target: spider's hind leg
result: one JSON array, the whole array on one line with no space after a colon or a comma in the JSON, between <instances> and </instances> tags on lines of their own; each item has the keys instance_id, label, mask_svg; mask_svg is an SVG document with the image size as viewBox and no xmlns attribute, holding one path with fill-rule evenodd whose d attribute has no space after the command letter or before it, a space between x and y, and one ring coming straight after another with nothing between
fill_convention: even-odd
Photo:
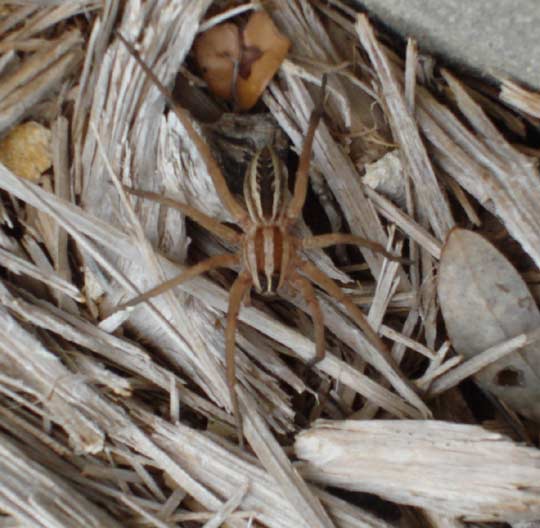
<instances>
[{"instance_id":1,"label":"spider's hind leg","mask_svg":"<svg viewBox=\"0 0 540 528\"><path fill-rule=\"evenodd\" d=\"M218 255L210 257L205 260L186 269L180 274L133 298L129 301L116 307L108 316L134 306L166 292L171 289L208 271L221 267L230 268L238 264L239 259L236 254L226 254L224 255Z\"/></svg>"},{"instance_id":2,"label":"spider's hind leg","mask_svg":"<svg viewBox=\"0 0 540 528\"><path fill-rule=\"evenodd\" d=\"M243 444L243 429L238 400L235 387L236 383L235 349L236 341L235 337L239 313L242 302L246 294L252 285L252 280L250 275L244 272L237 277L232 286L229 295L229 302L225 335L226 349L226 374L232 409L236 421L238 438L241 447Z\"/></svg>"},{"instance_id":3,"label":"spider's hind leg","mask_svg":"<svg viewBox=\"0 0 540 528\"><path fill-rule=\"evenodd\" d=\"M330 295L343 305L352 319L362 330L366 338L377 351L377 355L372 356L370 363L387 377L399 394L412 404L426 416L430 416L430 411L418 395L410 381L406 379L390 354L385 344L372 327L363 312L357 307L349 296L340 288L336 282L307 260L301 263L300 268L310 280L318 284Z\"/></svg>"},{"instance_id":4,"label":"spider's hind leg","mask_svg":"<svg viewBox=\"0 0 540 528\"><path fill-rule=\"evenodd\" d=\"M388 357L388 352L384 344L381 339L371 326L363 313L352 301L349 297L338 285L334 280L329 277L310 262L304 261L301 266L302 271L313 281L321 286L325 291L339 302L343 304L354 321L361 329L370 343L385 357Z\"/></svg>"},{"instance_id":5,"label":"spider's hind leg","mask_svg":"<svg viewBox=\"0 0 540 528\"><path fill-rule=\"evenodd\" d=\"M325 358L325 335L324 320L320 305L316 296L315 290L311 283L306 279L298 274L295 273L288 283L298 288L301 292L309 306L313 322L315 335L315 355L306 364L308 368L313 366Z\"/></svg>"},{"instance_id":6,"label":"spider's hind leg","mask_svg":"<svg viewBox=\"0 0 540 528\"><path fill-rule=\"evenodd\" d=\"M374 252L382 254L387 259L405 264L411 264L410 260L401 257L393 254L387 251L382 244L365 238L350 234L342 233L330 233L326 234L308 237L302 240L302 247L306 249L325 248L334 245L343 244L354 245L367 248Z\"/></svg>"}]
</instances>

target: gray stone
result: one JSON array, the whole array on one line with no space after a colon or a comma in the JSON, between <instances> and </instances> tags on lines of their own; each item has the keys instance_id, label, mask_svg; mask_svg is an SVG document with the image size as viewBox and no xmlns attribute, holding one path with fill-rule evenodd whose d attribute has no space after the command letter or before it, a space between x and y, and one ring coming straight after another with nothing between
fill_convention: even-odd
<instances>
[{"instance_id":1,"label":"gray stone","mask_svg":"<svg viewBox=\"0 0 540 528\"><path fill-rule=\"evenodd\" d=\"M357 5L362 6L404 37L411 36L417 39L420 50L447 58L454 63L461 64L482 74L501 76L509 76L540 89L540 0L355 0Z\"/></svg>"}]
</instances>

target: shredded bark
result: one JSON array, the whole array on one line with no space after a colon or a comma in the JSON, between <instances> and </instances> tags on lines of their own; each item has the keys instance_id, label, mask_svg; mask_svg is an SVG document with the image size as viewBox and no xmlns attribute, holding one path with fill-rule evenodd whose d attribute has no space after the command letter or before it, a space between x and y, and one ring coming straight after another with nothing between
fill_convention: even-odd
<instances>
[{"instance_id":1,"label":"shredded bark","mask_svg":"<svg viewBox=\"0 0 540 528\"><path fill-rule=\"evenodd\" d=\"M483 347L486 330L472 323L473 346L454 349L450 330L462 319L477 320L467 309L467 285L458 270L447 288L465 292L451 321L437 281L452 228L469 227L491 239L526 278L532 293L516 300L536 304L540 248L538 150L527 132L539 128L539 95L505 78L498 90L433 63L434 76L422 71L421 41L398 42L342 1L271 0L267 2L70 0L66 2L17 2L0 6L0 145L20 125L40 123L39 146L25 134L2 160L14 155L29 163L37 148L41 163L32 163L25 179L9 162L0 165L0 511L5 524L46 527L133 526L231 526L381 528L409 524L412 513L433 526L462 526L462 520L524 522L540 517L537 448L516 445L535 437L534 401L504 396L516 386L487 391L490 419L480 423L476 399L459 390L465 380L477 382L503 360L513 366L523 354L537 355L540 331L496 321L507 332ZM247 444L238 446L226 376L224 327L234 270L210 272L120 313L115 308L208 257L233 251L234 235L223 241L189 220L177 209L126 191L126 186L182 202L228 225L234 221L215 189L210 171L222 167L232 195L241 203L243 174L253 152L272 141L292 179L325 74L327 81L324 116L316 131L310 168L311 191L293 235L300 238L339 230L374 241L401 260L393 261L369 247L306 250L301 256L338 283L389 348L386 354L351 320L343 303L315 286L326 329L326 357L310 369L305 366L315 355L315 334L309 302L290 288L271 300L253 293L240 310L236 342L237 389ZM248 115L216 96L196 68L192 48L197 36L224 23L234 24L240 36L250 15L264 8L291 48L275 76ZM186 113L178 116L115 33L123 34ZM377 494L401 519L379 512L328 485ZM520 361L523 376L509 379L519 383L536 377L536 360ZM246 59L254 70L262 53L250 48ZM484 291L497 291L496 273L492 271ZM452 469L449 457L459 455L462 465Z\"/></svg>"}]
</instances>

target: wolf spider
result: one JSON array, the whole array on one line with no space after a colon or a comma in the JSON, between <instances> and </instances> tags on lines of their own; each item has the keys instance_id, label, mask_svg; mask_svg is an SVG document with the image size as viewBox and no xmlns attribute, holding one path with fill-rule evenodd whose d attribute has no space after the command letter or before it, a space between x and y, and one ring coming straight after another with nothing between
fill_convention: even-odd
<instances>
[{"instance_id":1,"label":"wolf spider","mask_svg":"<svg viewBox=\"0 0 540 528\"><path fill-rule=\"evenodd\" d=\"M242 425L235 385L235 335L241 303L252 286L261 295L273 295L287 284L301 292L310 307L315 333L315 355L309 364L314 364L323 359L325 352L324 321L312 281L345 306L350 316L362 330L372 345L387 358L387 349L362 312L333 280L312 264L301 257L300 251L342 244L362 246L382 254L388 259L400 261L405 260L388 252L378 243L351 234L333 233L299 239L291 234L291 227L299 218L306 199L308 184L308 172L314 135L323 112L326 77L323 77L320 97L311 116L299 162L292 197L288 196L286 170L271 145L265 146L255 154L246 171L243 190L246 208L232 194L218 165L212 156L208 146L192 125L187 111L174 103L169 93L142 59L131 43L118 34L121 40L147 75L161 92L195 144L205 162L219 197L241 229L240 233L187 204L183 204L154 193L125 188L131 194L156 201L179 210L206 229L239 248L235 253L212 256L188 268L179 275L117 307L116 312L147 300L199 275L217 268L241 268L230 290L225 336L226 348L226 377L240 442L243 442Z\"/></svg>"}]
</instances>

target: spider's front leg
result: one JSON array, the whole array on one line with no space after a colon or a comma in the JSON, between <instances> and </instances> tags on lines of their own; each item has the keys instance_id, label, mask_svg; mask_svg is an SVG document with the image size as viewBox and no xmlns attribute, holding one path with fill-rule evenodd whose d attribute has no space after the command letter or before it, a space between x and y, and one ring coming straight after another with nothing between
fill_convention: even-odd
<instances>
[{"instance_id":1,"label":"spider's front leg","mask_svg":"<svg viewBox=\"0 0 540 528\"><path fill-rule=\"evenodd\" d=\"M323 113L327 79L326 75L323 75L320 96L311 115L297 170L293 195L287 209L287 218L291 220L297 219L300 215L306 199L309 177L309 167L315 133Z\"/></svg>"},{"instance_id":2,"label":"spider's front leg","mask_svg":"<svg viewBox=\"0 0 540 528\"><path fill-rule=\"evenodd\" d=\"M244 208L236 199L230 191L228 187L225 179L217 163L214 159L207 144L194 127L191 121L188 111L177 104L167 89L141 57L135 48L120 32L116 31L116 34L145 73L158 89L185 129L189 137L196 147L203 160L212 179L217 192L222 202L240 225L244 225L247 220L247 213Z\"/></svg>"},{"instance_id":3,"label":"spider's front leg","mask_svg":"<svg viewBox=\"0 0 540 528\"><path fill-rule=\"evenodd\" d=\"M126 192L133 195L159 203L165 206L175 208L212 233L228 242L235 244L239 244L241 240L241 235L229 227L191 206L149 191L138 190L124 185L123 187Z\"/></svg>"}]
</instances>

